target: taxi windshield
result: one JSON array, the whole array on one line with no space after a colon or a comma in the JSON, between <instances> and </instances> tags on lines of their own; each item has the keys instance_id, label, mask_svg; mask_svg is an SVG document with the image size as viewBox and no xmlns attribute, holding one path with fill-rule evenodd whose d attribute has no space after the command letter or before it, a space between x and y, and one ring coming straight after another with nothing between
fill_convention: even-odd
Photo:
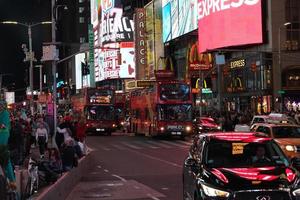
<instances>
[{"instance_id":1,"label":"taxi windshield","mask_svg":"<svg viewBox=\"0 0 300 200\"><path fill-rule=\"evenodd\" d=\"M292 126L281 126L279 127L273 127L273 134L275 138L300 138L300 127Z\"/></svg>"},{"instance_id":2,"label":"taxi windshield","mask_svg":"<svg viewBox=\"0 0 300 200\"><path fill-rule=\"evenodd\" d=\"M262 142L249 142L229 141L217 140L213 140L209 142L207 150L205 154L205 162L208 167L215 168L249 168L253 167L274 166L281 165L288 166L289 162L287 158L283 153L279 146L275 142L271 140Z\"/></svg>"}]
</instances>

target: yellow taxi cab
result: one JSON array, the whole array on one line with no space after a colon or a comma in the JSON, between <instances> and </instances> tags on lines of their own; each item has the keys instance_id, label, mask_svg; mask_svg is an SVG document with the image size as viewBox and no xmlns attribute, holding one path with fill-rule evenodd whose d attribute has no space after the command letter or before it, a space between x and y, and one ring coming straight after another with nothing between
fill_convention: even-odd
<instances>
[{"instance_id":1,"label":"yellow taxi cab","mask_svg":"<svg viewBox=\"0 0 300 200\"><path fill-rule=\"evenodd\" d=\"M279 145L284 152L289 158L300 157L300 126L298 125L286 123L258 123L253 125L251 130L255 132L263 133L274 139Z\"/></svg>"}]
</instances>

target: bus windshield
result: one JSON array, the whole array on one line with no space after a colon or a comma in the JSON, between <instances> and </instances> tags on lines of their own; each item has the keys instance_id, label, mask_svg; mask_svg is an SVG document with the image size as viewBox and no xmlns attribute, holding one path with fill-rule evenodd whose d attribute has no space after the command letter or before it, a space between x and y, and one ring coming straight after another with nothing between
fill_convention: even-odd
<instances>
[{"instance_id":1,"label":"bus windshield","mask_svg":"<svg viewBox=\"0 0 300 200\"><path fill-rule=\"evenodd\" d=\"M177 100L186 101L190 99L190 89L189 85L185 84L175 83L171 83L169 84L164 84L160 85L160 99L165 101L168 100Z\"/></svg>"},{"instance_id":2,"label":"bus windshield","mask_svg":"<svg viewBox=\"0 0 300 200\"><path fill-rule=\"evenodd\" d=\"M192 106L190 105L159 105L158 108L159 120L178 121L191 121L192 119Z\"/></svg>"},{"instance_id":3,"label":"bus windshield","mask_svg":"<svg viewBox=\"0 0 300 200\"><path fill-rule=\"evenodd\" d=\"M112 106L94 105L96 106L88 106L86 109L86 118L89 120L114 120L114 107Z\"/></svg>"}]
</instances>

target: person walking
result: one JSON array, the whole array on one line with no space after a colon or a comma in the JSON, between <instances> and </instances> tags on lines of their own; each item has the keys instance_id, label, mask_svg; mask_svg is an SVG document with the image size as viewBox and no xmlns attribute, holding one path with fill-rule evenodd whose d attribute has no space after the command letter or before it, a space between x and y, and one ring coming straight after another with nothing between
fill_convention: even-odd
<instances>
[{"instance_id":1,"label":"person walking","mask_svg":"<svg viewBox=\"0 0 300 200\"><path fill-rule=\"evenodd\" d=\"M46 127L41 123L40 124L39 122L38 127L36 131L36 141L37 141L39 145L40 157L43 158L44 158L44 156L46 145L48 141L48 132Z\"/></svg>"}]
</instances>

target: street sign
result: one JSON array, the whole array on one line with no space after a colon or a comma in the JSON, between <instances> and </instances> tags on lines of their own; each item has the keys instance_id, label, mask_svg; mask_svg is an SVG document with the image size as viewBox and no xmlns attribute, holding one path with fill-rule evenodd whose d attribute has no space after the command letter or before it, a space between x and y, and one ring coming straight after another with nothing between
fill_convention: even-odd
<instances>
[{"instance_id":1,"label":"street sign","mask_svg":"<svg viewBox=\"0 0 300 200\"><path fill-rule=\"evenodd\" d=\"M284 94L287 93L283 90L278 90L278 94Z\"/></svg>"},{"instance_id":2,"label":"street sign","mask_svg":"<svg viewBox=\"0 0 300 200\"><path fill-rule=\"evenodd\" d=\"M216 54L215 56L216 64L219 65L224 65L225 63L225 56L223 55Z\"/></svg>"},{"instance_id":3,"label":"street sign","mask_svg":"<svg viewBox=\"0 0 300 200\"><path fill-rule=\"evenodd\" d=\"M43 55L41 60L44 61L48 61L59 60L59 51L56 47L55 45L45 45L47 46L43 46Z\"/></svg>"}]
</instances>

